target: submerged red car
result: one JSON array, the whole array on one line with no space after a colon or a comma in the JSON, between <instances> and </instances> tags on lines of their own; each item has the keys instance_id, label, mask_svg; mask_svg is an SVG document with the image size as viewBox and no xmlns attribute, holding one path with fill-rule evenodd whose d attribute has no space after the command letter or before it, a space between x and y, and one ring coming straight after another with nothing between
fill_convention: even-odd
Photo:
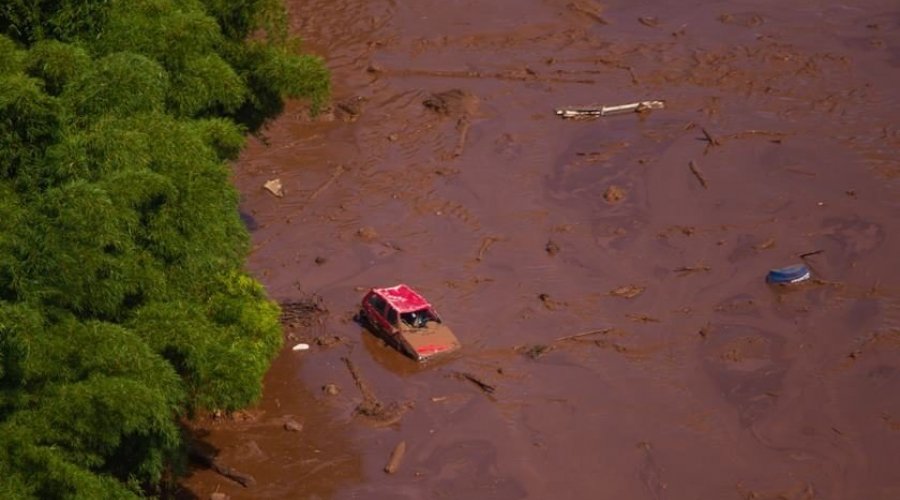
<instances>
[{"instance_id":1,"label":"submerged red car","mask_svg":"<svg viewBox=\"0 0 900 500\"><path fill-rule=\"evenodd\" d=\"M400 284L392 287L371 289L362 300L361 318L373 332L383 339L390 345L418 361L424 361L434 357L452 352L460 348L459 341L424 297L407 285Z\"/></svg>"}]
</instances>

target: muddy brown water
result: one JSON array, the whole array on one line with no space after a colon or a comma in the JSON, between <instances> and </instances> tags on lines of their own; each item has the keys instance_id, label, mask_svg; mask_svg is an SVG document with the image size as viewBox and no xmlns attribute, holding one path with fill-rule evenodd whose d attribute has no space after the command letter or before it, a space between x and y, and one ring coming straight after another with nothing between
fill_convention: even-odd
<instances>
[{"instance_id":1,"label":"muddy brown water","mask_svg":"<svg viewBox=\"0 0 900 500\"><path fill-rule=\"evenodd\" d=\"M227 465L255 477L257 485L245 488L207 469L196 469L183 483L182 496L205 498L217 490L234 498L691 498L900 499L900 266L900 93L900 9L894 0L830 2L510 0L480 1L319 0L290 3L293 30L333 68L336 107L314 121L294 102L236 162L235 177L255 246L248 266L278 301L318 294L329 312L311 327L288 328L286 348L267 377L264 401L237 419L199 421L201 437ZM414 285L432 301L464 344L461 354L422 368L387 348L352 320L365 288L399 283ZM350 359L378 399L411 406L398 423L381 427L353 414L362 397L342 359ZM553 109L567 105L620 104L647 99L665 99L665 110L580 121L559 119ZM815 280L793 287L772 288L763 281L768 269L800 262L809 264ZM289 346L319 336L340 336L344 343L295 353ZM382 472L392 451L403 440L407 450L395 474ZM260 187L271 178L281 178L285 195L278 199ZM303 424L299 433L283 429L286 417ZM594 330L602 332L559 342L554 339ZM494 387L489 394L461 373ZM322 392L327 383L339 387L337 396Z\"/></svg>"}]
</instances>

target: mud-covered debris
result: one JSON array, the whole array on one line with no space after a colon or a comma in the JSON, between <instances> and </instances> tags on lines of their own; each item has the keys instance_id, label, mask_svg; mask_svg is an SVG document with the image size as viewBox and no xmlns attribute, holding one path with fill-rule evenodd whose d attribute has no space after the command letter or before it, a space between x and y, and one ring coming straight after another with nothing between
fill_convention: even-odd
<instances>
[{"instance_id":1,"label":"mud-covered debris","mask_svg":"<svg viewBox=\"0 0 900 500\"><path fill-rule=\"evenodd\" d=\"M562 118L567 119L577 119L592 118L630 113L641 113L653 110L665 109L665 102L660 100L651 100L649 101L642 101L619 105L608 106L598 105L591 105L575 107L566 107L556 109L555 113Z\"/></svg>"},{"instance_id":2,"label":"mud-covered debris","mask_svg":"<svg viewBox=\"0 0 900 500\"><path fill-rule=\"evenodd\" d=\"M366 100L363 96L355 96L335 103L334 112L336 118L346 122L352 122L357 120L362 113L363 106Z\"/></svg>"},{"instance_id":3,"label":"mud-covered debris","mask_svg":"<svg viewBox=\"0 0 900 500\"><path fill-rule=\"evenodd\" d=\"M552 345L537 344L537 345L526 346L521 349L520 348L520 352L527 357L531 359L535 360L550 352L554 349Z\"/></svg>"},{"instance_id":4,"label":"mud-covered debris","mask_svg":"<svg viewBox=\"0 0 900 500\"><path fill-rule=\"evenodd\" d=\"M551 239L546 243L545 248L546 253L551 257L556 255L559 253L560 249L559 245Z\"/></svg>"},{"instance_id":5,"label":"mud-covered debris","mask_svg":"<svg viewBox=\"0 0 900 500\"><path fill-rule=\"evenodd\" d=\"M707 272L711 270L710 266L700 264L693 266L684 266L674 269L673 271L681 276L685 276L689 274L700 272Z\"/></svg>"},{"instance_id":6,"label":"mud-covered debris","mask_svg":"<svg viewBox=\"0 0 900 500\"><path fill-rule=\"evenodd\" d=\"M316 256L314 260L314 263L318 265L324 265L328 260L328 258L323 256Z\"/></svg>"},{"instance_id":7,"label":"mud-covered debris","mask_svg":"<svg viewBox=\"0 0 900 500\"><path fill-rule=\"evenodd\" d=\"M628 284L630 285L624 285L610 291L609 295L623 298L630 299L638 296L644 292L645 289L646 288L638 285Z\"/></svg>"},{"instance_id":8,"label":"mud-covered debris","mask_svg":"<svg viewBox=\"0 0 900 500\"><path fill-rule=\"evenodd\" d=\"M386 404L379 401L363 379L355 365L348 357L342 357L356 385L363 397L363 401L357 405L354 411L354 415L367 418L371 423L377 426L386 426L391 425L397 422L402 418L403 414L414 406L412 402L402 403L393 402Z\"/></svg>"},{"instance_id":9,"label":"mud-covered debris","mask_svg":"<svg viewBox=\"0 0 900 500\"><path fill-rule=\"evenodd\" d=\"M639 17L638 20L639 23L645 26L653 28L659 27L660 23L659 19L655 17L647 16Z\"/></svg>"},{"instance_id":10,"label":"mud-covered debris","mask_svg":"<svg viewBox=\"0 0 900 500\"><path fill-rule=\"evenodd\" d=\"M474 115L477 112L479 101L477 97L470 93L459 89L453 89L451 90L434 94L424 100L423 105L428 109L438 114L445 116Z\"/></svg>"},{"instance_id":11,"label":"mud-covered debris","mask_svg":"<svg viewBox=\"0 0 900 500\"><path fill-rule=\"evenodd\" d=\"M384 468L384 472L388 474L394 474L399 468L406 452L406 441L402 441L394 447Z\"/></svg>"},{"instance_id":12,"label":"mud-covered debris","mask_svg":"<svg viewBox=\"0 0 900 500\"><path fill-rule=\"evenodd\" d=\"M370 226L366 226L361 228L356 231L356 236L365 241L373 241L378 238L378 234L376 230Z\"/></svg>"},{"instance_id":13,"label":"mud-covered debris","mask_svg":"<svg viewBox=\"0 0 900 500\"><path fill-rule=\"evenodd\" d=\"M376 400L370 401L365 400L354 409L354 415L364 417L372 424L376 426L389 426L399 422L404 414L413 407L413 403L409 402L403 403L393 402L386 404Z\"/></svg>"},{"instance_id":14,"label":"mud-covered debris","mask_svg":"<svg viewBox=\"0 0 900 500\"><path fill-rule=\"evenodd\" d=\"M741 13L725 13L720 15L717 19L724 24L730 24L747 28L754 27L761 25L765 22L765 18L759 14L752 12L743 12Z\"/></svg>"},{"instance_id":15,"label":"mud-covered debris","mask_svg":"<svg viewBox=\"0 0 900 500\"><path fill-rule=\"evenodd\" d=\"M341 391L339 387L336 384L330 383L322 386L322 392L327 395L334 396L338 395Z\"/></svg>"},{"instance_id":16,"label":"mud-covered debris","mask_svg":"<svg viewBox=\"0 0 900 500\"><path fill-rule=\"evenodd\" d=\"M558 309L566 307L567 303L562 301L558 301L551 298L549 294L545 293L540 293L538 296L539 300L541 301L545 308L549 310L554 311Z\"/></svg>"},{"instance_id":17,"label":"mud-covered debris","mask_svg":"<svg viewBox=\"0 0 900 500\"><path fill-rule=\"evenodd\" d=\"M567 4L567 8L574 12L584 16L602 25L606 25L610 23L602 16L603 6L597 2L588 0L577 0Z\"/></svg>"},{"instance_id":18,"label":"mud-covered debris","mask_svg":"<svg viewBox=\"0 0 900 500\"><path fill-rule=\"evenodd\" d=\"M476 261L482 261L487 250L495 243L501 240L501 238L494 236L490 236L483 238L476 257Z\"/></svg>"},{"instance_id":19,"label":"mud-covered debris","mask_svg":"<svg viewBox=\"0 0 900 500\"><path fill-rule=\"evenodd\" d=\"M399 135L396 133L392 133L387 136L388 141L392 142L396 142L399 138Z\"/></svg>"},{"instance_id":20,"label":"mud-covered debris","mask_svg":"<svg viewBox=\"0 0 900 500\"><path fill-rule=\"evenodd\" d=\"M209 500L229 500L230 498L227 494L220 492L214 492L209 495Z\"/></svg>"},{"instance_id":21,"label":"mud-covered debris","mask_svg":"<svg viewBox=\"0 0 900 500\"><path fill-rule=\"evenodd\" d=\"M347 340L341 336L333 335L326 335L324 336L319 336L314 338L313 341L314 344L320 347L331 347L342 344Z\"/></svg>"},{"instance_id":22,"label":"mud-covered debris","mask_svg":"<svg viewBox=\"0 0 900 500\"><path fill-rule=\"evenodd\" d=\"M453 376L454 375L457 379L469 381L475 385L481 390L487 394L493 394L497 388L495 386L485 382L476 376L470 373L466 372L454 372Z\"/></svg>"},{"instance_id":23,"label":"mud-covered debris","mask_svg":"<svg viewBox=\"0 0 900 500\"><path fill-rule=\"evenodd\" d=\"M324 305L320 296L316 295L311 295L298 300L280 302L281 314L280 320L283 325L288 325L292 327L302 326L311 324L316 318L323 314L327 313L327 309Z\"/></svg>"},{"instance_id":24,"label":"mud-covered debris","mask_svg":"<svg viewBox=\"0 0 900 500\"><path fill-rule=\"evenodd\" d=\"M754 250L760 251L761 250L767 250L773 248L775 245L776 241L774 238L770 238L762 242L753 246Z\"/></svg>"},{"instance_id":25,"label":"mud-covered debris","mask_svg":"<svg viewBox=\"0 0 900 500\"><path fill-rule=\"evenodd\" d=\"M266 181L262 187L275 196L280 198L284 196L283 187L280 179L277 178Z\"/></svg>"},{"instance_id":26,"label":"mud-covered debris","mask_svg":"<svg viewBox=\"0 0 900 500\"><path fill-rule=\"evenodd\" d=\"M626 195L626 191L622 188L615 185L610 185L606 190L603 196L606 201L612 204L620 202L625 199Z\"/></svg>"},{"instance_id":27,"label":"mud-covered debris","mask_svg":"<svg viewBox=\"0 0 900 500\"><path fill-rule=\"evenodd\" d=\"M303 425L292 418L289 418L284 421L283 427L286 431L293 432L299 432L303 430Z\"/></svg>"},{"instance_id":28,"label":"mud-covered debris","mask_svg":"<svg viewBox=\"0 0 900 500\"><path fill-rule=\"evenodd\" d=\"M642 323L660 323L661 321L660 319L650 316L646 314L637 314L633 313L631 314L626 314L627 318L632 321Z\"/></svg>"},{"instance_id":29,"label":"mud-covered debris","mask_svg":"<svg viewBox=\"0 0 900 500\"><path fill-rule=\"evenodd\" d=\"M203 449L198 445L194 444L189 447L188 452L189 458L193 461L203 466L208 467L217 473L240 484L245 487L251 487L256 485L256 481L253 476L234 469L224 464L218 460L213 452Z\"/></svg>"}]
</instances>

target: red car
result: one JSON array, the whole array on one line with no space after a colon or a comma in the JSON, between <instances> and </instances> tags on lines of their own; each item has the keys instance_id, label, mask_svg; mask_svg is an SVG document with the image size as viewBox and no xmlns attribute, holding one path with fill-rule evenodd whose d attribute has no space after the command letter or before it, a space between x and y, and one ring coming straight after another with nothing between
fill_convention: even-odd
<instances>
[{"instance_id":1,"label":"red car","mask_svg":"<svg viewBox=\"0 0 900 500\"><path fill-rule=\"evenodd\" d=\"M460 343L452 332L443 322L433 307L417 292L405 284L401 284L387 288L373 288L365 296L362 301L361 319L367 324L372 331L383 339L390 345L418 361L424 361L438 355L450 353L460 348Z\"/></svg>"}]
</instances>

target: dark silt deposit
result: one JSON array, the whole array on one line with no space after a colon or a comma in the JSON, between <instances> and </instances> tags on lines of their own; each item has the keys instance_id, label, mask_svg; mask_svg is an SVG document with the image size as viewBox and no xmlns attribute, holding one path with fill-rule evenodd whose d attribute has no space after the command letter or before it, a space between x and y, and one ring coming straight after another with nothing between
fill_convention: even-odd
<instances>
[{"instance_id":1,"label":"dark silt deposit","mask_svg":"<svg viewBox=\"0 0 900 500\"><path fill-rule=\"evenodd\" d=\"M560 498L675 499L900 499L900 265L900 4L884 0L834 2L503 0L491 1L291 1L292 28L333 70L335 106L314 119L295 102L236 161L234 173L255 246L248 265L277 301L293 303L315 294L319 306L286 322L286 348L267 377L264 401L240 415L198 421L198 437L219 462L255 479L249 487L199 465L183 483L184 497L223 493L233 498ZM464 346L453 357L420 366L384 344L353 320L366 289L406 282L427 295ZM574 106L614 106L650 100L664 101L665 108L584 119L562 119L554 110ZM812 278L786 286L766 284L768 270L793 263L807 265ZM362 404L396 411L385 426L359 413ZM398 443L404 443L402 464L383 472ZM280 178L284 196L276 197L261 186ZM310 344L309 351L291 351L298 341Z\"/></svg>"}]
</instances>

